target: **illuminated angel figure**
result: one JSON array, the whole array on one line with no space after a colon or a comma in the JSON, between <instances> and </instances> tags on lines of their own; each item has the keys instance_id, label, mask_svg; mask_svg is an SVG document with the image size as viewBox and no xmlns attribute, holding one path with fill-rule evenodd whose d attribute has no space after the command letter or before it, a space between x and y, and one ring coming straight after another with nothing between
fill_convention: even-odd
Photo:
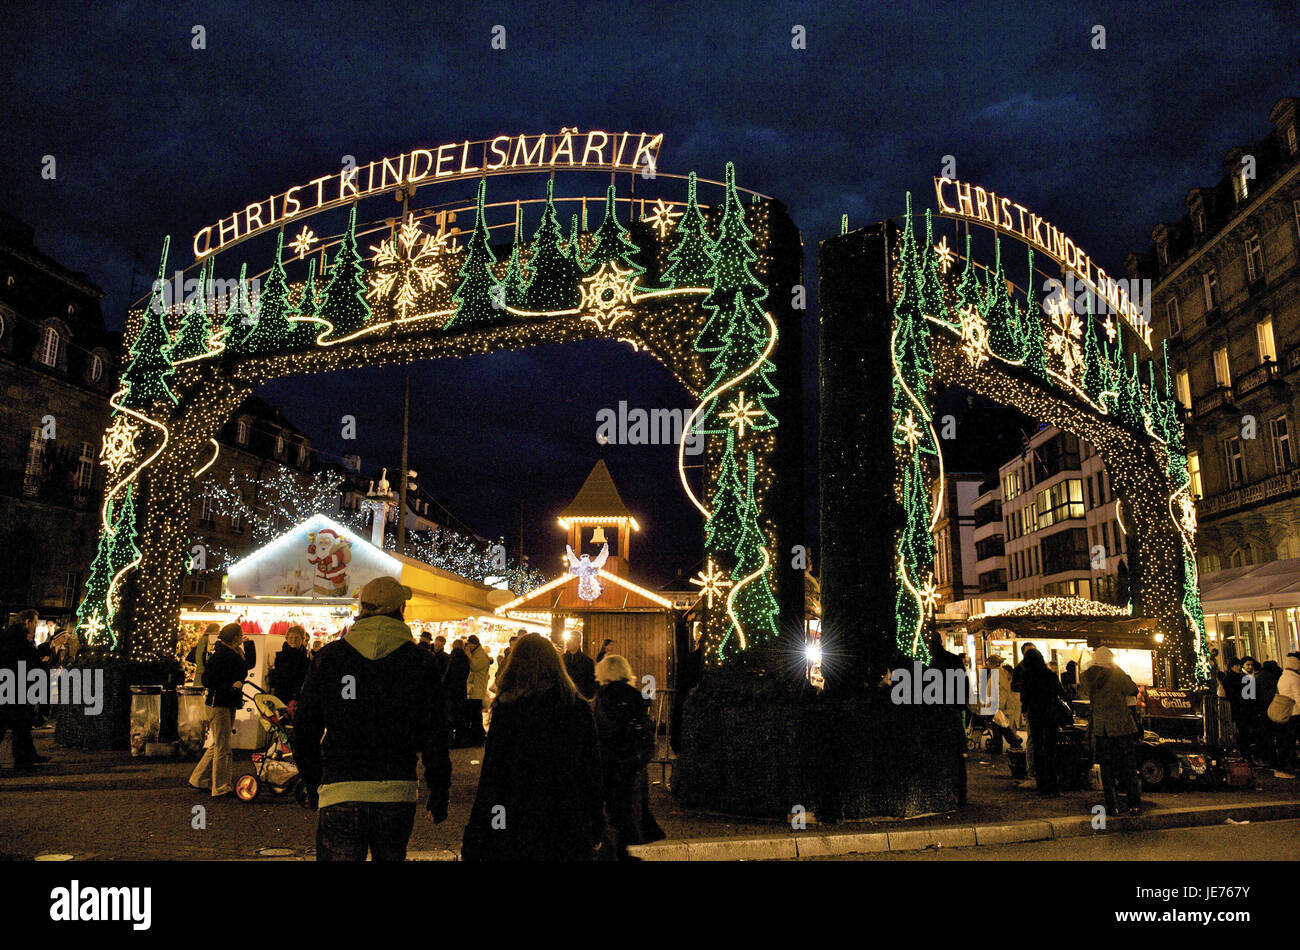
<instances>
[{"instance_id":1,"label":"illuminated angel figure","mask_svg":"<svg viewBox=\"0 0 1300 950\"><path fill-rule=\"evenodd\" d=\"M579 577L578 594L581 599L590 602L599 598L602 593L602 587L598 579L598 573L608 559L608 544L605 544L594 560L584 553L579 557L575 555L570 545L566 545L569 572Z\"/></svg>"}]
</instances>

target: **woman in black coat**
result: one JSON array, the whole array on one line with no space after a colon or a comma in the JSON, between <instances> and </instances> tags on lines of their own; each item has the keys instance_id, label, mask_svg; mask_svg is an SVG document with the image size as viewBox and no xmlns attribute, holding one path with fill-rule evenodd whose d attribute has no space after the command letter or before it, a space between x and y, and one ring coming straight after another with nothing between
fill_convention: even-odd
<instances>
[{"instance_id":1,"label":"woman in black coat","mask_svg":"<svg viewBox=\"0 0 1300 950\"><path fill-rule=\"evenodd\" d=\"M462 859L468 861L547 861L592 860L604 833L601 775L592 710L577 692L554 645L538 634L522 636L511 651L493 706L478 788L462 844Z\"/></svg>"},{"instance_id":2,"label":"woman in black coat","mask_svg":"<svg viewBox=\"0 0 1300 950\"><path fill-rule=\"evenodd\" d=\"M607 842L611 849L611 857L617 860L631 860L627 850L629 845L653 842L665 837L649 808L649 785L646 765L654 756L656 740L643 697L633 685L635 677L626 659L616 654L607 654L596 668L596 679L599 685L595 705L595 719L602 766L602 780L608 829Z\"/></svg>"},{"instance_id":3,"label":"woman in black coat","mask_svg":"<svg viewBox=\"0 0 1300 950\"><path fill-rule=\"evenodd\" d=\"M447 718L453 734L452 746L467 745L469 737L469 725L465 719L465 702L470 666L469 658L464 648L464 640L458 639L453 642L443 679L444 694L447 705Z\"/></svg>"},{"instance_id":4,"label":"woman in black coat","mask_svg":"<svg viewBox=\"0 0 1300 950\"><path fill-rule=\"evenodd\" d=\"M1044 795L1059 795L1056 751L1057 737L1063 702L1068 702L1065 692L1058 678L1047 666L1042 654L1036 648L1025 651L1020 670L1019 687L1022 709L1027 720L1033 748L1037 792Z\"/></svg>"}]
</instances>

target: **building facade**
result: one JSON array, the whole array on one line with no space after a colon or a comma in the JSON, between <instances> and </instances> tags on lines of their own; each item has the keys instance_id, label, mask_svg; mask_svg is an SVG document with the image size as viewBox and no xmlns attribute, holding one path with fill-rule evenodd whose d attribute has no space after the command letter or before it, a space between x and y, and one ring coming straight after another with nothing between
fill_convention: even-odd
<instances>
[{"instance_id":1,"label":"building facade","mask_svg":"<svg viewBox=\"0 0 1300 950\"><path fill-rule=\"evenodd\" d=\"M32 228L0 212L0 385L4 397L0 404L0 608L6 613L36 607L47 620L68 620L74 612L96 544L105 472L99 461L102 434L110 416L109 399L117 387L121 337L105 328L100 302L104 293L82 274L71 271L36 248Z\"/></svg>"},{"instance_id":2,"label":"building facade","mask_svg":"<svg viewBox=\"0 0 1300 950\"><path fill-rule=\"evenodd\" d=\"M1151 309L1156 349L1167 341L1170 374L1185 411L1189 467L1197 503L1199 567L1204 595L1213 591L1215 600L1205 602L1208 632L1232 653L1276 657L1296 644L1295 609L1300 602L1241 607L1217 574L1300 558L1300 482L1296 442L1300 379L1300 147L1296 98L1283 98L1270 111L1271 130L1260 142L1228 150L1218 184L1189 190L1183 216L1176 222L1158 224L1152 232L1153 247L1126 260L1130 276L1152 280Z\"/></svg>"}]
</instances>

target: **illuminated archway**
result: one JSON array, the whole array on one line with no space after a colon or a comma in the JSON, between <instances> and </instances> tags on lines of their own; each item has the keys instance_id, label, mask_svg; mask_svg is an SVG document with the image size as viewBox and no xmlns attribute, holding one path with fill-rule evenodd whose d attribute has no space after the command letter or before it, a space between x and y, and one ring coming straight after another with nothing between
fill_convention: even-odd
<instances>
[{"instance_id":1,"label":"illuminated archway","mask_svg":"<svg viewBox=\"0 0 1300 950\"><path fill-rule=\"evenodd\" d=\"M704 520L705 550L733 583L705 623L714 656L776 638L781 613L802 616L801 577L776 550L799 541L799 318L792 304L801 266L799 235L779 203L755 193L743 204L730 164L723 183L723 201L711 208L697 203L697 177L688 175L686 200L648 199L643 192L675 177L655 169L662 135L562 131L557 136L510 136L413 151L290 188L195 234L197 292L168 301L167 246L150 301L128 324L131 356L104 440L101 460L108 469L100 543L77 619L87 641L142 661L170 658L176 641L182 578L188 563L195 480L217 459L216 433L247 396L268 379L592 339L618 340L661 361L697 402L690 424L705 437L703 492L695 495L679 454L681 483ZM215 258L261 233L276 239L274 255L254 301L244 268L223 301L210 297ZM487 175L550 174L544 198L487 204ZM478 178L475 206L415 206L416 191L441 182ZM602 195L555 196L555 173L607 171L612 181ZM394 192L402 198L402 215L370 227L358 223L357 202ZM350 208L347 227L335 240L321 240L312 215ZM539 206L542 217L530 242L521 231L525 205ZM613 181L621 173L643 196L618 198ZM586 229L588 202L604 211L599 228ZM492 230L511 233L510 247L493 252ZM556 205L582 203L565 228ZM488 224L501 207L511 212L509 222ZM458 214L473 227L450 229Z\"/></svg>"}]
</instances>

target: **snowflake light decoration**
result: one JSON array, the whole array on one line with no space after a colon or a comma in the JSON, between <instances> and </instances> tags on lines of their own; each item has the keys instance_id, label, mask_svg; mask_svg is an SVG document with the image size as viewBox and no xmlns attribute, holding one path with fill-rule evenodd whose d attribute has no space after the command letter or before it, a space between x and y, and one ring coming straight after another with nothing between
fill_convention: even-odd
<instances>
[{"instance_id":1,"label":"snowflake light decoration","mask_svg":"<svg viewBox=\"0 0 1300 950\"><path fill-rule=\"evenodd\" d=\"M728 404L728 411L719 413L719 417L728 420L728 425L737 430L737 437L743 439L745 434L746 425L753 429L755 419L761 417L765 412L752 400L747 400L744 391L740 390L735 399Z\"/></svg>"},{"instance_id":2,"label":"snowflake light decoration","mask_svg":"<svg viewBox=\"0 0 1300 950\"><path fill-rule=\"evenodd\" d=\"M705 568L696 577L690 578L690 583L701 588L700 595L705 598L708 609L712 609L714 598L725 596L725 590L733 585L732 580L726 579L727 575L716 567L712 558L708 558Z\"/></svg>"},{"instance_id":3,"label":"snowflake light decoration","mask_svg":"<svg viewBox=\"0 0 1300 950\"><path fill-rule=\"evenodd\" d=\"M628 305L632 303L636 286L633 282L633 270L622 267L614 260L605 262L595 271L581 281L581 303L583 308L593 312L583 314L582 319L596 324L600 331L609 330L621 320L631 315Z\"/></svg>"},{"instance_id":4,"label":"snowflake light decoration","mask_svg":"<svg viewBox=\"0 0 1300 950\"><path fill-rule=\"evenodd\" d=\"M1107 335L1108 342L1112 344L1115 342L1117 330L1113 314L1108 312L1103 322L1103 326Z\"/></svg>"},{"instance_id":5,"label":"snowflake light decoration","mask_svg":"<svg viewBox=\"0 0 1300 950\"><path fill-rule=\"evenodd\" d=\"M1074 310L1062 295L1050 300L1045 306L1051 318L1049 349L1061 359L1064 375L1072 381L1080 384L1084 361L1082 341L1082 324Z\"/></svg>"},{"instance_id":6,"label":"snowflake light decoration","mask_svg":"<svg viewBox=\"0 0 1300 950\"><path fill-rule=\"evenodd\" d=\"M85 633L84 639L86 643L92 645L97 643L105 629L105 625L103 620L97 610L91 612L87 618L81 625L79 629Z\"/></svg>"},{"instance_id":7,"label":"snowflake light decoration","mask_svg":"<svg viewBox=\"0 0 1300 950\"><path fill-rule=\"evenodd\" d=\"M136 441L141 429L127 415L119 415L105 432L99 457L100 463L106 467L110 478L116 478L122 469L128 465L136 455Z\"/></svg>"},{"instance_id":8,"label":"snowflake light decoration","mask_svg":"<svg viewBox=\"0 0 1300 950\"><path fill-rule=\"evenodd\" d=\"M913 415L909 410L904 420L895 428L902 434L910 449L914 451L917 445L921 441L922 433Z\"/></svg>"},{"instance_id":9,"label":"snowflake light decoration","mask_svg":"<svg viewBox=\"0 0 1300 950\"><path fill-rule=\"evenodd\" d=\"M290 243L290 247L296 252L297 256L300 260L310 251L313 244L317 243L319 239L310 228L304 225L302 229Z\"/></svg>"},{"instance_id":10,"label":"snowflake light decoration","mask_svg":"<svg viewBox=\"0 0 1300 950\"><path fill-rule=\"evenodd\" d=\"M392 295L392 303L404 320L420 295L440 287L447 287L441 258L450 253L449 235L441 229L435 234L426 234L412 214L391 237L370 248L374 252L368 297L377 301Z\"/></svg>"},{"instance_id":11,"label":"snowflake light decoration","mask_svg":"<svg viewBox=\"0 0 1300 950\"><path fill-rule=\"evenodd\" d=\"M681 212L675 212L662 199L658 199L652 212L641 219L650 224L661 240L666 237L667 233L673 228L677 219L681 217Z\"/></svg>"},{"instance_id":12,"label":"snowflake light decoration","mask_svg":"<svg viewBox=\"0 0 1300 950\"><path fill-rule=\"evenodd\" d=\"M942 273L947 273L955 262L957 258L956 252L949 246L945 235L938 244L933 247L937 255L938 265Z\"/></svg>"},{"instance_id":13,"label":"snowflake light decoration","mask_svg":"<svg viewBox=\"0 0 1300 950\"><path fill-rule=\"evenodd\" d=\"M934 575L931 573L925 582L917 592L920 600L927 613L931 613L937 608L940 597Z\"/></svg>"},{"instance_id":14,"label":"snowflake light decoration","mask_svg":"<svg viewBox=\"0 0 1300 950\"><path fill-rule=\"evenodd\" d=\"M976 369L988 360L988 346L989 338L987 325L976 307L971 304L958 310L961 339L961 348L971 369Z\"/></svg>"}]
</instances>

